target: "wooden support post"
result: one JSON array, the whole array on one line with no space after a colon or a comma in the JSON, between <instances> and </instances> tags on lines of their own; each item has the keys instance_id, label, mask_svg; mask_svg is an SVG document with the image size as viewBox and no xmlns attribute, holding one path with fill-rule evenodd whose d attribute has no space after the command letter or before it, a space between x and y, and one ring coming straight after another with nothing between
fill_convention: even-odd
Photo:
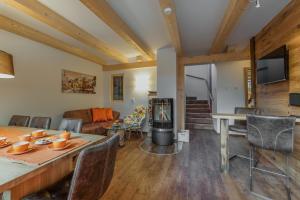
<instances>
[{"instance_id":1,"label":"wooden support post","mask_svg":"<svg viewBox=\"0 0 300 200\"><path fill-rule=\"evenodd\" d=\"M252 37L250 41L250 49L251 65L251 85L252 83L251 91L252 89L251 94L252 95L251 98L252 100L255 108L256 104L256 68L257 70L256 62L256 58L255 41L255 37Z\"/></svg>"},{"instance_id":2,"label":"wooden support post","mask_svg":"<svg viewBox=\"0 0 300 200\"><path fill-rule=\"evenodd\" d=\"M229 153L228 142L229 138L228 129L229 120L227 119L220 119L221 135L221 172L225 174L227 174L229 171Z\"/></svg>"}]
</instances>

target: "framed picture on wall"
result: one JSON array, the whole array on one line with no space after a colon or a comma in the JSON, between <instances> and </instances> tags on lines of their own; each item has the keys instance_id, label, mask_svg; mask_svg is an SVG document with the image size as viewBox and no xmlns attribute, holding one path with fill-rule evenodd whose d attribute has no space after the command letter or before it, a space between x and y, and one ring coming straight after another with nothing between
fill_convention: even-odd
<instances>
[{"instance_id":1,"label":"framed picture on wall","mask_svg":"<svg viewBox=\"0 0 300 200\"><path fill-rule=\"evenodd\" d=\"M62 70L62 92L65 93L77 93L92 94L96 94L95 88L96 86L96 76L84 74L82 73L65 70Z\"/></svg>"},{"instance_id":2,"label":"framed picture on wall","mask_svg":"<svg viewBox=\"0 0 300 200\"><path fill-rule=\"evenodd\" d=\"M124 99L124 75L122 74L113 74L111 80L111 87L112 101L123 101Z\"/></svg>"}]
</instances>

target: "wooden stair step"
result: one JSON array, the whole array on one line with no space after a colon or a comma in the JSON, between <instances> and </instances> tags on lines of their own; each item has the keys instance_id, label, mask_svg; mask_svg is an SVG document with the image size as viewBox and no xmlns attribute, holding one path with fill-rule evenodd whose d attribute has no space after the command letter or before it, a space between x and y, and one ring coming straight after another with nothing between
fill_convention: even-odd
<instances>
[{"instance_id":1,"label":"wooden stair step","mask_svg":"<svg viewBox=\"0 0 300 200\"><path fill-rule=\"evenodd\" d=\"M209 104L186 104L186 108L209 108Z\"/></svg>"},{"instance_id":2,"label":"wooden stair step","mask_svg":"<svg viewBox=\"0 0 300 200\"><path fill-rule=\"evenodd\" d=\"M211 118L211 113L186 113L186 118Z\"/></svg>"},{"instance_id":3,"label":"wooden stair step","mask_svg":"<svg viewBox=\"0 0 300 200\"><path fill-rule=\"evenodd\" d=\"M213 122L212 118L191 118L187 117L186 119L186 123L191 123L206 124L212 124Z\"/></svg>"},{"instance_id":4,"label":"wooden stair step","mask_svg":"<svg viewBox=\"0 0 300 200\"><path fill-rule=\"evenodd\" d=\"M194 130L192 129L200 130L198 129L212 130L214 129L213 124L203 124L189 123L185 123L185 129Z\"/></svg>"},{"instance_id":5,"label":"wooden stair step","mask_svg":"<svg viewBox=\"0 0 300 200\"><path fill-rule=\"evenodd\" d=\"M197 97L186 97L186 100L197 100Z\"/></svg>"},{"instance_id":6,"label":"wooden stair step","mask_svg":"<svg viewBox=\"0 0 300 200\"><path fill-rule=\"evenodd\" d=\"M186 104L208 104L208 101L206 100L186 100Z\"/></svg>"},{"instance_id":7,"label":"wooden stair step","mask_svg":"<svg viewBox=\"0 0 300 200\"><path fill-rule=\"evenodd\" d=\"M211 112L210 108L186 108L186 113L210 113Z\"/></svg>"}]
</instances>

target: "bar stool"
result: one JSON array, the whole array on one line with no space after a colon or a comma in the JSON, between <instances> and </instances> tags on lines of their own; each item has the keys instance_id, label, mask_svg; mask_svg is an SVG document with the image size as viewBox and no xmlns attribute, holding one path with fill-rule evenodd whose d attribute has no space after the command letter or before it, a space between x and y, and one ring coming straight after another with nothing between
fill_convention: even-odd
<instances>
[{"instance_id":1,"label":"bar stool","mask_svg":"<svg viewBox=\"0 0 300 200\"><path fill-rule=\"evenodd\" d=\"M248 131L247 130L247 124L246 120L234 120L234 124L229 126L230 136L246 136ZM258 114L259 112L260 111L256 108L239 107L235 107L235 109L234 113L237 114ZM235 153L230 156L230 160L237 157L245 159L250 159L249 156L250 155L243 155L239 153Z\"/></svg>"},{"instance_id":2,"label":"bar stool","mask_svg":"<svg viewBox=\"0 0 300 200\"><path fill-rule=\"evenodd\" d=\"M279 117L269 116L247 115L247 127L248 131L247 138L250 145L250 180L249 184L250 190L254 195L267 199L269 198L254 192L253 191L253 172L255 171L284 177L286 178L285 187L286 185L287 195L289 200L291 199L290 182L290 177L288 160L290 155L293 151L294 141L294 131L296 119L295 117ZM282 173L279 173L254 166L253 160L255 159L254 148L258 148L272 151L275 153L282 153L285 157L285 170L281 170Z\"/></svg>"}]
</instances>

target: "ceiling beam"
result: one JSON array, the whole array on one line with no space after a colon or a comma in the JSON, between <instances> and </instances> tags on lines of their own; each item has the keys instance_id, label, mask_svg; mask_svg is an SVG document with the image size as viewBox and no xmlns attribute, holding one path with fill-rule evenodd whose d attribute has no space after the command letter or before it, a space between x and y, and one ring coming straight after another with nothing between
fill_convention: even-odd
<instances>
[{"instance_id":1,"label":"ceiling beam","mask_svg":"<svg viewBox=\"0 0 300 200\"><path fill-rule=\"evenodd\" d=\"M175 48L178 55L180 56L184 53L183 52L181 44L180 34L177 21L176 13L176 9L175 4L173 1L174 0L159 0L161 11L163 15L168 28L168 31L172 41L172 44ZM171 12L170 14L166 14L165 11L166 8L171 8Z\"/></svg>"},{"instance_id":2,"label":"ceiling beam","mask_svg":"<svg viewBox=\"0 0 300 200\"><path fill-rule=\"evenodd\" d=\"M112 65L107 65L103 66L103 71L108 71L121 70L137 68L152 67L156 67L156 61L145 61L147 62L142 62L128 63Z\"/></svg>"},{"instance_id":3,"label":"ceiling beam","mask_svg":"<svg viewBox=\"0 0 300 200\"><path fill-rule=\"evenodd\" d=\"M116 50L110 47L105 43L79 27L73 23L69 21L43 4L36 0L0 0L0 1L5 3L21 11L42 22L47 24L52 27L83 43L96 49L107 56L112 58L120 62L128 62L128 59Z\"/></svg>"},{"instance_id":4,"label":"ceiling beam","mask_svg":"<svg viewBox=\"0 0 300 200\"><path fill-rule=\"evenodd\" d=\"M249 0L230 0L226 11L220 26L217 34L213 42L212 46L210 50L210 53L220 53L224 51L225 47L225 43L233 29L239 21L241 16L244 12L249 4Z\"/></svg>"},{"instance_id":5,"label":"ceiling beam","mask_svg":"<svg viewBox=\"0 0 300 200\"><path fill-rule=\"evenodd\" d=\"M104 22L115 32L127 42L127 43L140 52L143 57L147 60L153 60L155 59L155 55L153 51L145 44L140 40L134 32L122 19L105 0L79 0L97 16Z\"/></svg>"},{"instance_id":6,"label":"ceiling beam","mask_svg":"<svg viewBox=\"0 0 300 200\"><path fill-rule=\"evenodd\" d=\"M232 61L245 60L249 60L250 58L250 53L248 49L240 52L228 53L212 54L208 55L204 55L189 57L180 57L179 59L179 63L186 65L192 65L207 64L221 62Z\"/></svg>"},{"instance_id":7,"label":"ceiling beam","mask_svg":"<svg viewBox=\"0 0 300 200\"><path fill-rule=\"evenodd\" d=\"M66 52L82 58L93 62L102 65L106 64L105 63L101 58L95 55L89 53L81 49L63 42L65 41L58 40L48 35L38 31L28 26L22 24L18 22L1 15L0 16L0 29L6 30L7 31L24 37L33 40L47 45Z\"/></svg>"}]
</instances>

